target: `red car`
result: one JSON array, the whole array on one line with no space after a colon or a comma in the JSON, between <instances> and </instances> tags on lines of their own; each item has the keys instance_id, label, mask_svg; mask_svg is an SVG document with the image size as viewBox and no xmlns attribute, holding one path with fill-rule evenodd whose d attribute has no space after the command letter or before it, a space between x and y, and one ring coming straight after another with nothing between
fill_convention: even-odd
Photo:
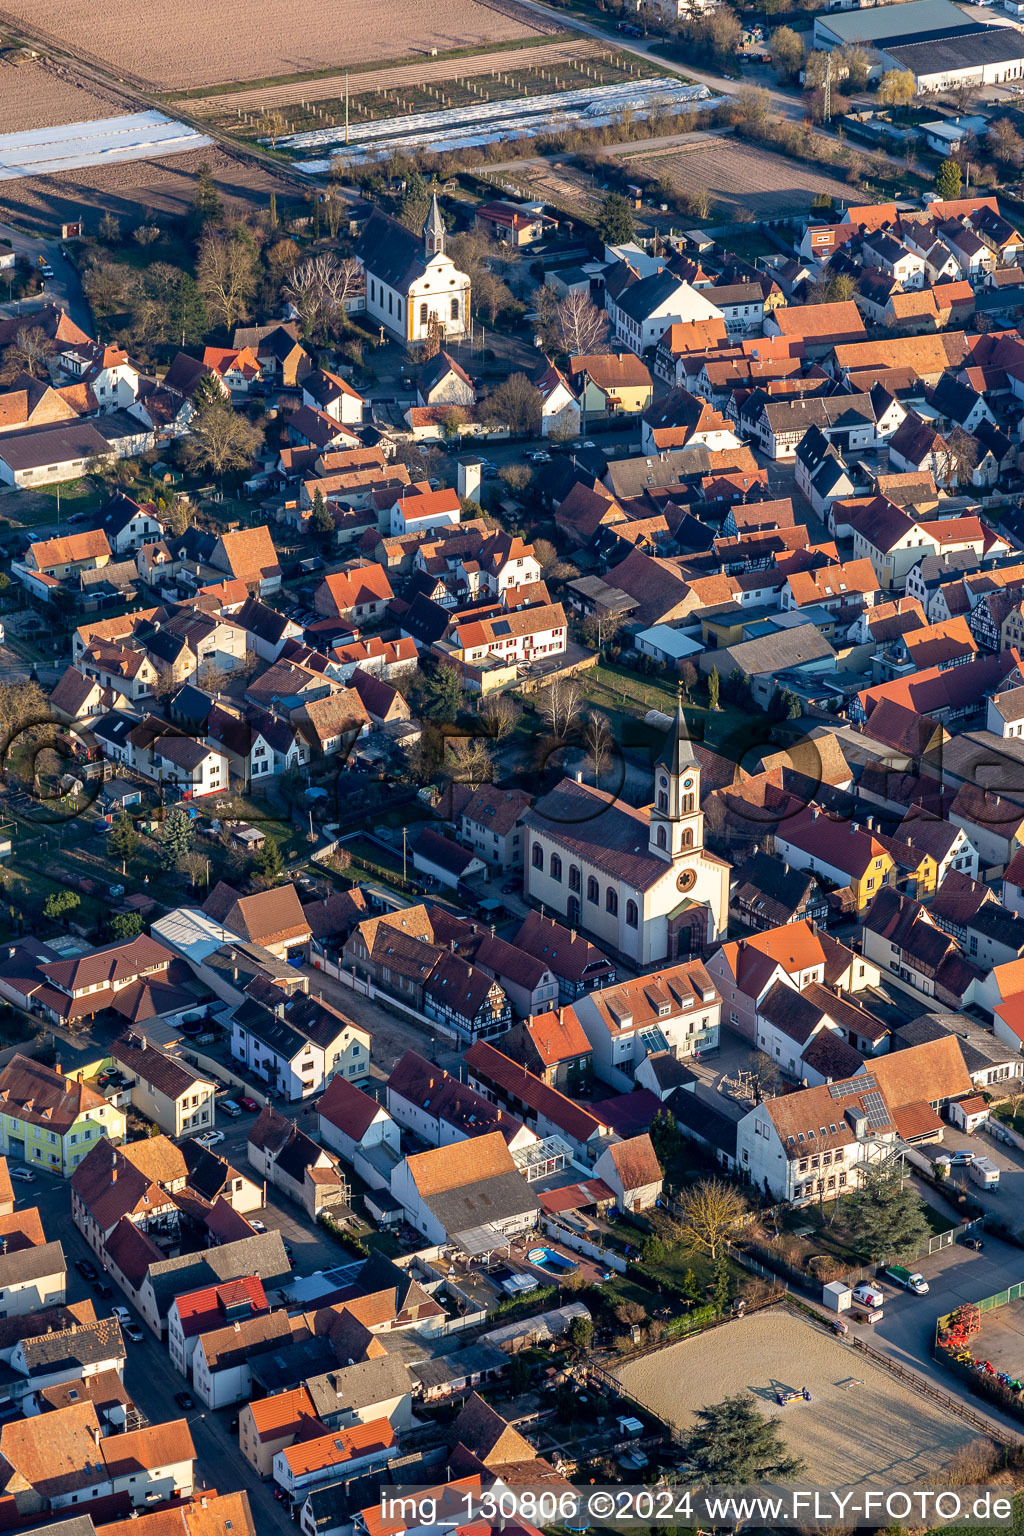
<instances>
[{"instance_id":1,"label":"red car","mask_svg":"<svg viewBox=\"0 0 1024 1536\"><path fill-rule=\"evenodd\" d=\"M240 1098L238 1102L244 1110L255 1113L258 1112L260 1107L256 1101L250 1097L246 1096Z\"/></svg>"}]
</instances>

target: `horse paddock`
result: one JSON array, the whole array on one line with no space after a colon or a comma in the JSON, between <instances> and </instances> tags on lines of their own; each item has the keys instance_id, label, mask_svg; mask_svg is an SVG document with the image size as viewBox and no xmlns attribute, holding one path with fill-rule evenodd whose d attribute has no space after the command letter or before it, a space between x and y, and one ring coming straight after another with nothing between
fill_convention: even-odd
<instances>
[{"instance_id":1,"label":"horse paddock","mask_svg":"<svg viewBox=\"0 0 1024 1536\"><path fill-rule=\"evenodd\" d=\"M805 1318L782 1307L765 1309L629 1361L613 1372L623 1392L685 1438L697 1409L735 1395L750 1392L760 1412L779 1421L788 1450L804 1462L803 1482L822 1487L852 1486L870 1480L874 1486L927 1484L978 1432ZM780 1408L775 1393L805 1389L811 1395Z\"/></svg>"}]
</instances>

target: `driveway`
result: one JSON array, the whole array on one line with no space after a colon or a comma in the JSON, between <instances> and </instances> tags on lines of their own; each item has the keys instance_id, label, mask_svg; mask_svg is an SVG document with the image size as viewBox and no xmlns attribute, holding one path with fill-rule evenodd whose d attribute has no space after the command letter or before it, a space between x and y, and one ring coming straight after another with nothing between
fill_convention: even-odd
<instances>
[{"instance_id":1,"label":"driveway","mask_svg":"<svg viewBox=\"0 0 1024 1536\"><path fill-rule=\"evenodd\" d=\"M93 320L76 267L61 255L61 242L30 235L10 225L0 225L0 237L9 241L17 254L26 256L34 267L38 265L38 256L43 255L53 269L54 277L46 280L43 294L9 305L0 305L0 311L9 314L28 314L48 302L55 302L61 306L75 323L89 335L93 335Z\"/></svg>"}]
</instances>

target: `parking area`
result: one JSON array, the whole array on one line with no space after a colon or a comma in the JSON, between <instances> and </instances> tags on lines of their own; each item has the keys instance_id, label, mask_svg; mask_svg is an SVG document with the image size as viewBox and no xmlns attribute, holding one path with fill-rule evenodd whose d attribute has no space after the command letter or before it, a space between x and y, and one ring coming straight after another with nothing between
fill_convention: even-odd
<instances>
[{"instance_id":1,"label":"parking area","mask_svg":"<svg viewBox=\"0 0 1024 1536\"><path fill-rule=\"evenodd\" d=\"M1024 1232L1024 1152L981 1132L971 1135L946 1126L941 1150L953 1155L961 1150L985 1157L1000 1169L999 1187L990 1190L974 1182L967 1168L952 1168L949 1178L951 1189L965 1191L969 1197L1016 1232Z\"/></svg>"}]
</instances>

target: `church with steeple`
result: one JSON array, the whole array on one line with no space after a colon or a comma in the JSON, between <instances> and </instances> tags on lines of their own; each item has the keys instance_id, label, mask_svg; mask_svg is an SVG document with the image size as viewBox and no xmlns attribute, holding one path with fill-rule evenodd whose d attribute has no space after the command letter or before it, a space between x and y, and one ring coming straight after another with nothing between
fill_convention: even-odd
<instances>
[{"instance_id":1,"label":"church with steeple","mask_svg":"<svg viewBox=\"0 0 1024 1536\"><path fill-rule=\"evenodd\" d=\"M365 313L369 319L411 345L435 337L442 343L463 337L468 331L471 296L470 278L458 269L446 250L446 232L436 194L419 236L380 211L372 213L355 251L366 277Z\"/></svg>"},{"instance_id":2,"label":"church with steeple","mask_svg":"<svg viewBox=\"0 0 1024 1536\"><path fill-rule=\"evenodd\" d=\"M618 953L638 967L688 958L724 937L728 919L730 865L704 848L704 820L701 804L701 768L690 742L681 702L654 770L654 801L646 808L636 808L602 789L568 778L538 800L525 817L524 890L530 900L606 949Z\"/></svg>"}]
</instances>

